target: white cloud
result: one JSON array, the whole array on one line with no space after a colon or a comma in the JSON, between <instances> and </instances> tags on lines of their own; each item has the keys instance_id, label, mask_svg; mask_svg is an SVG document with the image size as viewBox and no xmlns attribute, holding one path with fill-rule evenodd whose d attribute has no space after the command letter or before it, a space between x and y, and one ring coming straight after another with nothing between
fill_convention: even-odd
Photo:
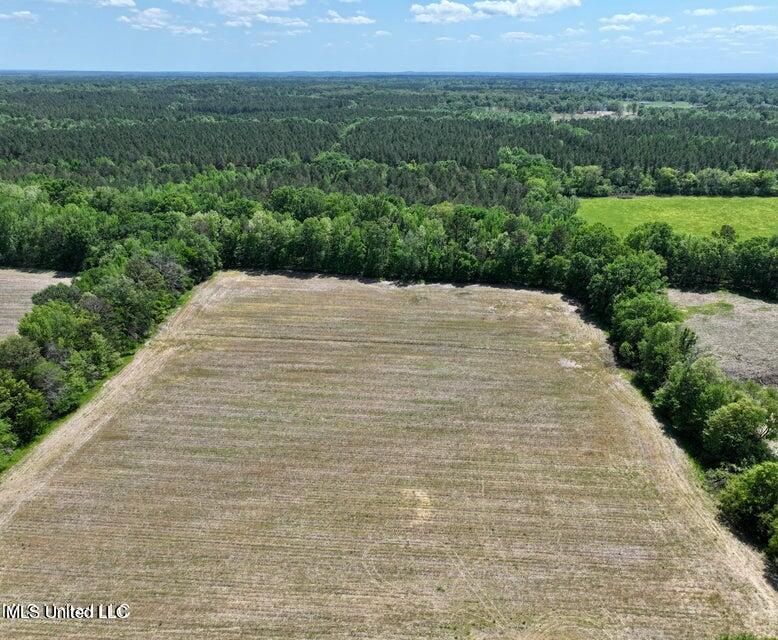
<instances>
[{"instance_id":1,"label":"white cloud","mask_svg":"<svg viewBox=\"0 0 778 640\"><path fill-rule=\"evenodd\" d=\"M685 14L697 17L701 17L714 16L719 12L715 9L709 8L699 8L701 9L688 10L688 9L684 11Z\"/></svg>"},{"instance_id":2,"label":"white cloud","mask_svg":"<svg viewBox=\"0 0 778 640\"><path fill-rule=\"evenodd\" d=\"M440 2L424 5L416 4L412 5L410 10L413 15L413 21L420 23L433 24L439 24L454 23L485 18L487 15L482 12L473 11L469 6L458 2L453 2L449 0L441 0Z\"/></svg>"},{"instance_id":3,"label":"white cloud","mask_svg":"<svg viewBox=\"0 0 778 640\"><path fill-rule=\"evenodd\" d=\"M263 14L259 14L254 17L257 21L270 24L275 24L289 27L306 28L310 25L304 20L299 18L276 16L268 16Z\"/></svg>"},{"instance_id":4,"label":"white cloud","mask_svg":"<svg viewBox=\"0 0 778 640\"><path fill-rule=\"evenodd\" d=\"M634 27L622 24L609 24L611 25L606 25L599 28L599 31L604 32L616 32L633 31Z\"/></svg>"},{"instance_id":5,"label":"white cloud","mask_svg":"<svg viewBox=\"0 0 778 640\"><path fill-rule=\"evenodd\" d=\"M501 34L502 39L509 42L545 41L550 40L550 36L549 36L526 32L509 32Z\"/></svg>"},{"instance_id":6,"label":"white cloud","mask_svg":"<svg viewBox=\"0 0 778 640\"><path fill-rule=\"evenodd\" d=\"M142 11L135 11L130 15L119 16L118 21L130 25L131 28L139 30L165 30L177 35L201 35L206 33L198 27L184 25L177 22L177 18L165 10L158 8L150 8Z\"/></svg>"},{"instance_id":7,"label":"white cloud","mask_svg":"<svg viewBox=\"0 0 778 640\"><path fill-rule=\"evenodd\" d=\"M389 37L393 34L391 32L384 30L378 30L373 34L375 38L376 37L381 38L385 37Z\"/></svg>"},{"instance_id":8,"label":"white cloud","mask_svg":"<svg viewBox=\"0 0 778 640\"><path fill-rule=\"evenodd\" d=\"M581 6L581 0L479 0L470 5L450 0L442 0L425 5L415 4L410 7L414 22L433 24L441 24L454 23L481 19L493 16L508 16L528 19L555 12L568 8Z\"/></svg>"},{"instance_id":9,"label":"white cloud","mask_svg":"<svg viewBox=\"0 0 778 640\"><path fill-rule=\"evenodd\" d=\"M305 28L309 26L305 20L292 16L275 16L270 14L288 12L305 4L306 0L172 0L179 4L195 4L200 7L212 8L221 14L230 18L224 24L231 27L241 27L250 28L254 22L279 25L288 27Z\"/></svg>"},{"instance_id":10,"label":"white cloud","mask_svg":"<svg viewBox=\"0 0 778 640\"><path fill-rule=\"evenodd\" d=\"M731 13L752 13L766 10L770 7L758 5L739 5L726 8L724 11Z\"/></svg>"},{"instance_id":11,"label":"white cloud","mask_svg":"<svg viewBox=\"0 0 778 640\"><path fill-rule=\"evenodd\" d=\"M471 34L467 36L464 41L467 42L479 42L482 40L482 36L475 34Z\"/></svg>"},{"instance_id":12,"label":"white cloud","mask_svg":"<svg viewBox=\"0 0 778 640\"><path fill-rule=\"evenodd\" d=\"M732 28L731 32L735 34L778 34L778 25L739 25Z\"/></svg>"},{"instance_id":13,"label":"white cloud","mask_svg":"<svg viewBox=\"0 0 778 640\"><path fill-rule=\"evenodd\" d=\"M663 24L671 22L671 18L664 16L652 15L633 13L627 14L617 14L609 18L601 18L600 22L608 24L642 23L649 22L656 24Z\"/></svg>"},{"instance_id":14,"label":"white cloud","mask_svg":"<svg viewBox=\"0 0 778 640\"><path fill-rule=\"evenodd\" d=\"M269 12L287 12L294 8L305 4L305 0L196 0L197 6L209 6L226 15L240 15L263 14Z\"/></svg>"},{"instance_id":15,"label":"white cloud","mask_svg":"<svg viewBox=\"0 0 778 640\"><path fill-rule=\"evenodd\" d=\"M582 28L567 28L563 31L563 35L570 36L582 35L587 33L587 30Z\"/></svg>"},{"instance_id":16,"label":"white cloud","mask_svg":"<svg viewBox=\"0 0 778 640\"><path fill-rule=\"evenodd\" d=\"M0 13L0 20L4 20L26 22L35 22L39 19L37 15L29 11L15 11L10 13Z\"/></svg>"},{"instance_id":17,"label":"white cloud","mask_svg":"<svg viewBox=\"0 0 778 640\"><path fill-rule=\"evenodd\" d=\"M319 19L319 22L330 24L353 25L362 25L373 24L377 21L363 14L359 14L352 16L342 16L336 11L330 9L327 13L327 17Z\"/></svg>"},{"instance_id":18,"label":"white cloud","mask_svg":"<svg viewBox=\"0 0 778 640\"><path fill-rule=\"evenodd\" d=\"M223 24L228 27L234 27L249 28L253 25L251 17L243 16L239 17L225 21Z\"/></svg>"},{"instance_id":19,"label":"white cloud","mask_svg":"<svg viewBox=\"0 0 778 640\"><path fill-rule=\"evenodd\" d=\"M134 7L136 6L134 0L99 0L98 4L102 7L119 7L123 8Z\"/></svg>"},{"instance_id":20,"label":"white cloud","mask_svg":"<svg viewBox=\"0 0 778 640\"><path fill-rule=\"evenodd\" d=\"M567 8L576 7L581 7L581 0L479 0L473 4L474 9L490 14L497 14L523 18L533 18L538 16L557 12Z\"/></svg>"}]
</instances>

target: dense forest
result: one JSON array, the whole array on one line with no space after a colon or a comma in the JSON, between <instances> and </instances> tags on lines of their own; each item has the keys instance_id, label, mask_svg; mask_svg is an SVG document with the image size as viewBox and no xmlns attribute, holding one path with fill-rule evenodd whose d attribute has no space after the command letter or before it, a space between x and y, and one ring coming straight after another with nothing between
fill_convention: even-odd
<instances>
[{"instance_id":1,"label":"dense forest","mask_svg":"<svg viewBox=\"0 0 778 640\"><path fill-rule=\"evenodd\" d=\"M446 77L395 76L327 78L88 76L77 77L12 75L0 78L0 177L12 180L29 173L83 180L92 186L154 183L212 168L253 168L274 159L311 163L323 152L342 152L355 162L372 161L392 171L400 167L455 162L459 170L473 175L501 167L500 149L520 147L545 157L570 177L577 167L597 167L605 174L598 190L580 195L663 192L658 170L666 167L688 177L678 185L678 191L762 194L759 187L722 185L721 173L770 171L773 183L778 165L778 92L773 81L762 77L675 77L671 78L562 76ZM700 172L719 171L700 180Z\"/></svg>"},{"instance_id":2,"label":"dense forest","mask_svg":"<svg viewBox=\"0 0 778 640\"><path fill-rule=\"evenodd\" d=\"M640 226L623 239L602 225L587 225L577 214L578 196L620 193L775 195L778 164L778 86L763 78L409 77L349 78L173 78L18 76L0 79L0 178L0 265L58 269L78 274L72 286L58 285L36 295L34 310L20 322L18 335L0 342L0 469L55 420L76 408L93 388L142 343L191 288L220 268L290 269L369 277L540 287L572 296L608 331L616 353L671 430L720 487L722 514L778 561L778 463L769 445L778 435L778 391L728 379L711 359L700 356L695 337L665 294L668 284L689 288L726 288L778 300L778 235L741 241L727 225L708 238L682 234L659 222Z\"/></svg>"}]
</instances>

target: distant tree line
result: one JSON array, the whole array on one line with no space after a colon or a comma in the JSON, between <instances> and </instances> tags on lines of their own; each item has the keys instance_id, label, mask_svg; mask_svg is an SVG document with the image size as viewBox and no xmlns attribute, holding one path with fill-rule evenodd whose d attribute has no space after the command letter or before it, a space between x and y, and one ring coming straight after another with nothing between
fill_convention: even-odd
<instances>
[{"instance_id":1,"label":"distant tree line","mask_svg":"<svg viewBox=\"0 0 778 640\"><path fill-rule=\"evenodd\" d=\"M370 160L355 160L343 153L334 151L321 152L310 160L274 158L253 168L230 166L221 170L212 167L202 170L194 163L168 163L157 165L147 159L117 165L105 158L89 163L30 164L0 160L0 178L27 183L39 183L48 179L52 196L61 200L79 186L124 188L132 186L157 185L171 182L204 185L214 182L247 198L266 199L280 186L315 187L323 191L365 195L389 195L399 197L406 201L429 205L447 202L490 207L498 205L514 211L521 209L521 201L530 188L528 184L537 165L544 165L558 192L568 196L595 197L645 195L778 196L778 171L726 171L719 169L704 169L696 174L665 167L652 171L615 169L607 172L600 166L575 166L568 173L555 168L540 156L530 154L519 148L501 148L499 152L499 165L492 169L472 169L453 161L389 165ZM57 180L60 193L55 193Z\"/></svg>"},{"instance_id":2,"label":"distant tree line","mask_svg":"<svg viewBox=\"0 0 778 640\"><path fill-rule=\"evenodd\" d=\"M250 76L168 77L17 73L0 76L0 99L3 113L16 120L91 121L110 119L137 121L155 119L177 120L201 116L261 118L300 117L346 123L357 118L437 112L470 113L476 108L501 113L574 113L603 110L617 111L618 105L688 104L710 112L770 115L778 105L778 89L770 76L608 76L566 75L534 76L503 75L487 76L395 75L324 77L272 77Z\"/></svg>"},{"instance_id":3,"label":"distant tree line","mask_svg":"<svg viewBox=\"0 0 778 640\"><path fill-rule=\"evenodd\" d=\"M255 269L292 269L394 279L475 282L542 287L574 296L609 330L619 358L636 371L636 380L651 397L655 408L711 473L725 484L720 497L723 513L738 528L765 545L771 557L778 558L778 466L769 445L778 432L778 391L729 380L712 360L699 357L695 338L665 295L667 281L726 284L763 295L778 294L778 237L737 243L726 230L700 244L661 225L640 226L624 241L603 225L587 225L576 214L576 201L560 194L556 170L543 160L520 153L512 158L527 188L518 211L450 204L408 205L398 197L349 195L310 188L278 187L263 204L210 180L196 179L190 184L120 191L53 182L24 187L5 184L0 191L0 264L73 270L79 274L72 286L57 285L36 295L34 310L19 323L19 334L0 343L0 431L5 459L13 459L15 448L33 440L51 420L75 408L88 390L115 367L121 355L131 353L176 304L182 293L221 266Z\"/></svg>"},{"instance_id":4,"label":"distant tree line","mask_svg":"<svg viewBox=\"0 0 778 640\"><path fill-rule=\"evenodd\" d=\"M594 118L571 123L537 119L526 122L514 122L499 118L478 119L462 117L402 117L369 119L349 127L342 136L342 149L352 157L367 158L389 164L413 161L421 163L452 159L467 167L496 167L499 161L498 152L501 147L522 147L534 154L540 154L567 172L574 166L601 165L607 170L639 168L644 171L652 171L664 166L674 167L683 172L712 168L727 169L734 167L756 170L778 168L778 122L767 122L757 117L731 117L717 114L674 112L657 116L626 120L611 118Z\"/></svg>"},{"instance_id":5,"label":"distant tree line","mask_svg":"<svg viewBox=\"0 0 778 640\"><path fill-rule=\"evenodd\" d=\"M566 193L583 197L607 197L615 195L644 195L725 196L778 196L778 172L771 170L753 171L739 170L727 171L715 168L708 168L695 172L683 172L671 167L663 167L650 171L618 168L607 172L597 165L573 167L565 177L564 186Z\"/></svg>"},{"instance_id":6,"label":"distant tree line","mask_svg":"<svg viewBox=\"0 0 778 640\"><path fill-rule=\"evenodd\" d=\"M664 193L657 171L670 166L680 173L679 193L719 193L721 186L695 186L687 174L711 170L755 172L778 169L778 90L768 77L669 78L557 76L543 78L513 77L468 77L218 78L11 75L0 76L0 158L7 163L0 174L8 180L33 171L53 177L60 170L93 177L132 179L137 184L170 174L233 166L253 168L274 158L311 160L319 153L333 151L393 167L453 162L473 172L499 168L501 147L521 147L544 156L568 174L576 167L600 166L615 192L652 192ZM564 114L606 110L616 116L558 121ZM716 182L714 175L700 180Z\"/></svg>"},{"instance_id":7,"label":"distant tree line","mask_svg":"<svg viewBox=\"0 0 778 640\"><path fill-rule=\"evenodd\" d=\"M664 166L675 168L684 175L709 169L761 171L778 169L778 121L768 123L756 118L737 118L705 114L672 114L664 118L652 117L629 120L606 118L579 120L573 124L540 118L516 121L500 118L476 118L465 116L403 116L358 120L343 126L325 121L291 118L256 121L244 119L215 120L207 118L167 121L162 118L144 122L105 121L58 126L0 121L0 157L31 170L35 165L112 166L147 160L156 165L191 163L201 169L211 166L222 169L229 165L254 167L276 157L310 160L323 151L342 151L352 157L394 166L406 163L433 163L451 160L471 170L497 168L500 162L499 150L504 147L522 147L534 154L541 154L568 173L576 166L598 165L609 173L620 169L627 174L621 179L614 173L606 177L616 186L629 183L635 170L652 175Z\"/></svg>"}]
</instances>

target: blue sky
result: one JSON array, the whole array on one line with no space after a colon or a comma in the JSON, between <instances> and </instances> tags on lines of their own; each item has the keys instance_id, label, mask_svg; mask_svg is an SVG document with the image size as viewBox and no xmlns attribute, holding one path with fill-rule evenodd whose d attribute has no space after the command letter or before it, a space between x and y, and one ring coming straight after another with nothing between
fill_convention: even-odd
<instances>
[{"instance_id":1,"label":"blue sky","mask_svg":"<svg viewBox=\"0 0 778 640\"><path fill-rule=\"evenodd\" d=\"M778 72L778 0L756 0L757 4L709 0L690 1L568 0L444 0L411 2L404 0L0 0L0 69L41 69L171 71L327 71L642 72Z\"/></svg>"}]
</instances>

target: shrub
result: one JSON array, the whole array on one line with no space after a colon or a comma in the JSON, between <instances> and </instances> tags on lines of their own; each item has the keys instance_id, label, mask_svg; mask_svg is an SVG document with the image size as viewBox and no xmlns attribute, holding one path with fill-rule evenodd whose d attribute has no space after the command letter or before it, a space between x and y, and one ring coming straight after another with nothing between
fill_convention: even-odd
<instances>
[{"instance_id":1,"label":"shrub","mask_svg":"<svg viewBox=\"0 0 778 640\"><path fill-rule=\"evenodd\" d=\"M22 445L30 441L36 436L46 423L47 406L43 395L38 391L31 388L25 381L16 379L8 370L0 370L0 421L5 422L10 426L10 431Z\"/></svg>"},{"instance_id":2,"label":"shrub","mask_svg":"<svg viewBox=\"0 0 778 640\"><path fill-rule=\"evenodd\" d=\"M660 323L677 322L681 320L682 315L666 296L650 292L631 297L627 296L618 297L614 306L611 324L612 330L611 337L621 356L627 363L633 366L638 363L638 345L650 328Z\"/></svg>"},{"instance_id":3,"label":"shrub","mask_svg":"<svg viewBox=\"0 0 778 640\"><path fill-rule=\"evenodd\" d=\"M609 318L611 314L613 305L617 297L623 294L634 295L647 292L656 292L663 288L666 283L662 275L665 265L664 260L652 252L644 252L619 256L603 268L601 272L593 276L587 288L588 297L592 307L601 318Z\"/></svg>"},{"instance_id":4,"label":"shrub","mask_svg":"<svg viewBox=\"0 0 778 640\"><path fill-rule=\"evenodd\" d=\"M758 542L765 543L775 537L775 521L778 516L778 462L770 461L753 466L730 480L719 496L719 504L722 514L734 527Z\"/></svg>"},{"instance_id":5,"label":"shrub","mask_svg":"<svg viewBox=\"0 0 778 640\"><path fill-rule=\"evenodd\" d=\"M669 421L673 428L695 439L700 437L710 413L734 400L736 395L733 387L713 358L701 358L692 362L678 362L670 369L667 380L654 396L653 403L656 410Z\"/></svg>"},{"instance_id":6,"label":"shrub","mask_svg":"<svg viewBox=\"0 0 778 640\"><path fill-rule=\"evenodd\" d=\"M81 292L77 287L61 283L50 286L32 295L32 300L34 304L39 305L54 300L70 303L77 303L81 296Z\"/></svg>"},{"instance_id":7,"label":"shrub","mask_svg":"<svg viewBox=\"0 0 778 640\"><path fill-rule=\"evenodd\" d=\"M707 456L717 463L724 462L736 464L752 464L766 459L771 454L764 438L770 434L767 424L768 412L749 397L743 397L714 411L708 419L702 435L702 441Z\"/></svg>"},{"instance_id":8,"label":"shrub","mask_svg":"<svg viewBox=\"0 0 778 640\"><path fill-rule=\"evenodd\" d=\"M643 386L652 391L660 387L668 377L668 373L675 364L689 359L696 341L696 336L691 330L684 326L673 322L663 322L653 326L647 330L644 337L638 344L638 380Z\"/></svg>"},{"instance_id":9,"label":"shrub","mask_svg":"<svg viewBox=\"0 0 778 640\"><path fill-rule=\"evenodd\" d=\"M37 345L27 338L20 336L10 336L0 343L0 369L7 369L14 373L17 377L28 380L36 366L43 360Z\"/></svg>"}]
</instances>

